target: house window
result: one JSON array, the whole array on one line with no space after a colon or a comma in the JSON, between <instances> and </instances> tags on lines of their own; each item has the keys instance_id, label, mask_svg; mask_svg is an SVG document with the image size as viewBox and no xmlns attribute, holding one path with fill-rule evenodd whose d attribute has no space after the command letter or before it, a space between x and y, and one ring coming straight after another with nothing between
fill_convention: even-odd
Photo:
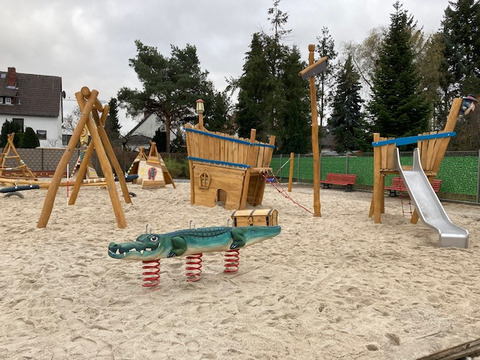
<instances>
[{"instance_id":1,"label":"house window","mask_svg":"<svg viewBox=\"0 0 480 360\"><path fill-rule=\"evenodd\" d=\"M46 140L47 138L47 131L45 130L37 130L36 133L39 140Z\"/></svg>"},{"instance_id":2,"label":"house window","mask_svg":"<svg viewBox=\"0 0 480 360\"><path fill-rule=\"evenodd\" d=\"M2 97L0 97L0 104L3 104L4 102L4 98Z\"/></svg>"},{"instance_id":3,"label":"house window","mask_svg":"<svg viewBox=\"0 0 480 360\"><path fill-rule=\"evenodd\" d=\"M24 119L22 118L13 118L13 123L17 124L20 126L22 133L24 130Z\"/></svg>"},{"instance_id":4,"label":"house window","mask_svg":"<svg viewBox=\"0 0 480 360\"><path fill-rule=\"evenodd\" d=\"M5 97L5 104L10 105L12 104L12 98L10 97Z\"/></svg>"},{"instance_id":5,"label":"house window","mask_svg":"<svg viewBox=\"0 0 480 360\"><path fill-rule=\"evenodd\" d=\"M71 137L73 136L69 134L62 134L62 144L63 146L67 146L69 142Z\"/></svg>"}]
</instances>

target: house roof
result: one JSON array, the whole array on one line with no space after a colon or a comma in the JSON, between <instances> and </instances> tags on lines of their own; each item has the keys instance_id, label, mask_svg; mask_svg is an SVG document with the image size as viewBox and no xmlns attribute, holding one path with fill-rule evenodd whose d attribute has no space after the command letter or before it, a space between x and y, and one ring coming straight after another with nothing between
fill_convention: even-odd
<instances>
[{"instance_id":1,"label":"house roof","mask_svg":"<svg viewBox=\"0 0 480 360\"><path fill-rule=\"evenodd\" d=\"M9 68L9 73L0 70L0 97L13 97L12 105L0 104L0 114L25 116L54 117L58 117L60 112L60 103L62 88L62 77L54 76L17 73L13 69L16 79L15 86L9 86L8 80L12 68Z\"/></svg>"},{"instance_id":2,"label":"house roof","mask_svg":"<svg viewBox=\"0 0 480 360\"><path fill-rule=\"evenodd\" d=\"M136 126L129 131L126 136L134 136L134 135L138 128L146 122L150 117L154 115L153 113L148 113L150 114L146 114L142 120L138 122Z\"/></svg>"}]
</instances>

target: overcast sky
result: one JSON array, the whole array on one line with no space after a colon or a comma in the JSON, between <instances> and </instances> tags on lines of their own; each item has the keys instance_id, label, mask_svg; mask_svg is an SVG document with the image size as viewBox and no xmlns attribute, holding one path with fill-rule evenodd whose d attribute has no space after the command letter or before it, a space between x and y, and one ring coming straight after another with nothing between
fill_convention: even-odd
<instances>
[{"instance_id":1,"label":"overcast sky","mask_svg":"<svg viewBox=\"0 0 480 360\"><path fill-rule=\"evenodd\" d=\"M7 1L1 5L0 40L0 69L5 72L8 67L15 67L18 73L25 73L60 76L67 96L65 103L65 116L76 106L74 94L84 86L98 90L100 99L107 102L121 87L142 88L133 69L129 67L128 60L136 56L135 39L141 40L145 45L156 47L163 55L170 57L170 44L183 49L187 43L196 46L202 69L208 71L218 91L226 87L225 78L238 77L241 73L244 60L253 33L263 30L270 34L270 25L267 12L273 5L273 0L103 0L50 0L46 1L30 0ZM370 30L378 26L389 26L394 0L281 0L279 8L290 15L286 29L292 30L287 43L297 45L308 61L308 44L316 43L323 27L327 27L339 49L343 43L353 41L359 43L365 38ZM448 0L402 0L403 6L427 32L439 31ZM137 122L121 116L122 133L128 132Z\"/></svg>"}]
</instances>

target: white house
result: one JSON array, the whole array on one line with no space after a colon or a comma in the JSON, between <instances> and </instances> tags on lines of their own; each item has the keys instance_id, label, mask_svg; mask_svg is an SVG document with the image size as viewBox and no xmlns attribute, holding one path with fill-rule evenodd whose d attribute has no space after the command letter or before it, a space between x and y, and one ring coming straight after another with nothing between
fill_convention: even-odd
<instances>
[{"instance_id":1,"label":"white house","mask_svg":"<svg viewBox=\"0 0 480 360\"><path fill-rule=\"evenodd\" d=\"M7 120L19 124L25 132L26 127L31 127L36 133L40 141L40 147L60 147L62 144L62 122L63 118L62 103L62 78L57 76L52 76L29 74L17 73L15 67L9 67L7 72L0 71L0 127Z\"/></svg>"},{"instance_id":2,"label":"white house","mask_svg":"<svg viewBox=\"0 0 480 360\"><path fill-rule=\"evenodd\" d=\"M161 132L165 132L166 127L164 121L161 120L156 114L152 113L153 114L147 114L125 137L128 141L126 145L134 150L138 150L141 145L145 148L150 148L150 141L154 137L155 133L159 128ZM172 130L170 133L170 141L173 141L176 137L176 133ZM161 144L157 144L157 148L161 148L163 146Z\"/></svg>"}]
</instances>

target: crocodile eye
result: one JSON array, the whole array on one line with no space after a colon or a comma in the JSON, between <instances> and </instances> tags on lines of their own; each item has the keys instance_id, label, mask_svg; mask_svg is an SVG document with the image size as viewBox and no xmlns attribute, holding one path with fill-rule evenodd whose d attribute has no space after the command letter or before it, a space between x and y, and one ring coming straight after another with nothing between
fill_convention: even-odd
<instances>
[{"instance_id":1,"label":"crocodile eye","mask_svg":"<svg viewBox=\"0 0 480 360\"><path fill-rule=\"evenodd\" d=\"M156 236L152 236L150 239L150 241L155 242L159 241L158 240L158 237Z\"/></svg>"}]
</instances>

